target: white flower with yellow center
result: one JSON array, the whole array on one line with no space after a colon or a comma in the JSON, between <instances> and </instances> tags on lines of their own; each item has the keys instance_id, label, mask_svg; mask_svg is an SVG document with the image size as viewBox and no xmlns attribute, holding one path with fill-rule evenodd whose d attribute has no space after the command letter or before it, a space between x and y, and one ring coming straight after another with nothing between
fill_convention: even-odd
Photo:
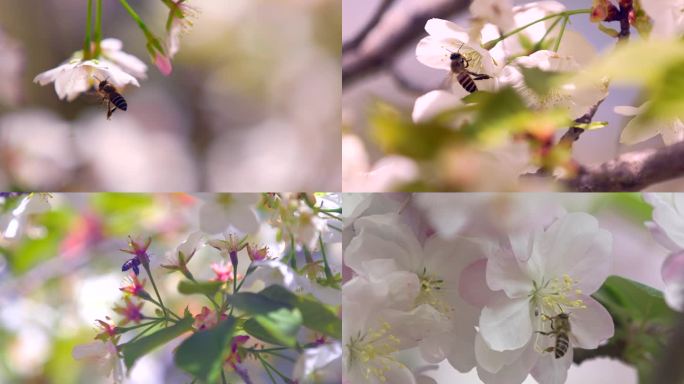
<instances>
[{"instance_id":1,"label":"white flower with yellow center","mask_svg":"<svg viewBox=\"0 0 684 384\"><path fill-rule=\"evenodd\" d=\"M119 89L129 85L140 86L136 77L144 78L147 67L144 63L135 57L122 51L122 42L116 39L105 39L101 41L102 56L96 59L84 60L82 51L78 51L73 54L71 59L57 67L41 73L36 76L33 81L43 86L55 82L55 90L61 100L73 101L80 94L98 85L100 81L107 80Z\"/></svg>"},{"instance_id":2,"label":"white flower with yellow center","mask_svg":"<svg viewBox=\"0 0 684 384\"><path fill-rule=\"evenodd\" d=\"M434 236L427 238L422 245L416 235L396 214L366 216L358 220L354 224L357 235L350 243L345 252L345 263L373 287L375 292L382 292L383 300L392 310L395 316L406 320L411 326L402 328L394 333L405 343L418 344L424 358L431 363L437 363L447 358L456 369L465 372L471 369L475 363L472 347L475 334L474 325L478 312L459 297L459 275L466 265L485 254L480 244L470 240L459 238L448 241ZM387 287L385 292L381 287Z\"/></svg>"},{"instance_id":3,"label":"white flower with yellow center","mask_svg":"<svg viewBox=\"0 0 684 384\"><path fill-rule=\"evenodd\" d=\"M475 346L479 375L486 382L495 382L505 376L511 383L522 382L530 373L541 383L563 383L572 360L572 347L593 349L614 334L614 328L611 316L597 301L590 297L601 285L608 276L611 266L612 238L611 233L599 228L596 218L584 213L570 213L553 222L547 229L509 237L508 243L494 251L489 257L472 264L463 272L469 276L461 286L462 295L467 302L482 307ZM569 335L570 347L564 355L557 359L547 348L554 345L553 335L542 335L537 332L549 332L551 319L562 313L569 315L570 329Z\"/></svg>"},{"instance_id":4,"label":"white flower with yellow center","mask_svg":"<svg viewBox=\"0 0 684 384\"><path fill-rule=\"evenodd\" d=\"M512 64L505 67L500 78L501 83L513 86L526 101L529 106L536 109L545 110L555 108L559 108L567 110L573 119L581 117L589 111L594 105L607 96L608 92L607 83L593 84L586 86L581 86L571 82L563 84L557 88L552 88L545 96L540 96L526 86L520 67L541 69L546 72L567 73L580 71L580 66L573 57L547 50L542 50L527 56L523 56L514 60Z\"/></svg>"}]
</instances>

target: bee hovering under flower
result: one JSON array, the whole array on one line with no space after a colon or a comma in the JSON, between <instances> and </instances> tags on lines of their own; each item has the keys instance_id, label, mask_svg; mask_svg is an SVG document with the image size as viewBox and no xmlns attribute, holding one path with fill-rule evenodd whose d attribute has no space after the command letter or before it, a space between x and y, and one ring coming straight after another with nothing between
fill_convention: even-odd
<instances>
[{"instance_id":1,"label":"bee hovering under flower","mask_svg":"<svg viewBox=\"0 0 684 384\"><path fill-rule=\"evenodd\" d=\"M144 244L142 244L133 240L129 237L129 244L130 249L122 249L121 251L134 255L134 257L126 261L122 266L122 272L132 269L136 276L140 274L139 266L141 265L145 266L149 264L149 255L147 251L151 243L151 238L148 238Z\"/></svg>"},{"instance_id":2,"label":"bee hovering under flower","mask_svg":"<svg viewBox=\"0 0 684 384\"><path fill-rule=\"evenodd\" d=\"M97 93L101 96L103 101L107 100L107 119L109 120L114 112L117 108L124 111L127 111L127 103L125 99L118 91L115 86L106 79L104 80L100 80L96 78L99 82L97 89Z\"/></svg>"}]
</instances>

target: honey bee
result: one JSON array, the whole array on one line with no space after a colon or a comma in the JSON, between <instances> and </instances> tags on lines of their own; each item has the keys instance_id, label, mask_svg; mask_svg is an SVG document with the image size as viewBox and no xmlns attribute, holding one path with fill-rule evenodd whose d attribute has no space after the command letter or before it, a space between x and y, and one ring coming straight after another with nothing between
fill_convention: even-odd
<instances>
[{"instance_id":1,"label":"honey bee","mask_svg":"<svg viewBox=\"0 0 684 384\"><path fill-rule=\"evenodd\" d=\"M547 336L555 336L554 346L549 347L544 350L544 352L553 352L556 359L562 358L567 352L570 346L569 335L571 331L571 326L568 313L562 312L556 316L550 317L545 315L541 315L550 322L551 331L547 332L537 331L537 333Z\"/></svg>"},{"instance_id":2,"label":"honey bee","mask_svg":"<svg viewBox=\"0 0 684 384\"><path fill-rule=\"evenodd\" d=\"M474 80L483 80L492 78L489 75L476 73L468 70L469 62L460 52L461 47L457 52L451 52L449 57L450 63L450 67L452 74L463 88L470 93L476 92L478 89Z\"/></svg>"},{"instance_id":3,"label":"honey bee","mask_svg":"<svg viewBox=\"0 0 684 384\"><path fill-rule=\"evenodd\" d=\"M106 79L104 80L98 80L99 82L97 89L98 94L102 97L103 100L107 100L107 119L109 120L114 112L117 108L126 111L127 109L127 104L125 99L109 81Z\"/></svg>"}]
</instances>

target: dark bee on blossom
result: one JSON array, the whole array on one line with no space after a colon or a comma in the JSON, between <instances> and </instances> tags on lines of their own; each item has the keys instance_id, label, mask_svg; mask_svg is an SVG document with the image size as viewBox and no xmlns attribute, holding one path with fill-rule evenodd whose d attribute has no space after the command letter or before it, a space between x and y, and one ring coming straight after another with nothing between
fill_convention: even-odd
<instances>
[{"instance_id":1,"label":"dark bee on blossom","mask_svg":"<svg viewBox=\"0 0 684 384\"><path fill-rule=\"evenodd\" d=\"M136 276L139 275L139 265L141 264L138 258L132 258L128 260L122 265L122 272L128 271L129 269L133 270Z\"/></svg>"},{"instance_id":2,"label":"dark bee on blossom","mask_svg":"<svg viewBox=\"0 0 684 384\"><path fill-rule=\"evenodd\" d=\"M126 111L127 109L127 103L125 99L111 83L107 79L103 80L96 79L100 82L97 88L97 92L102 98L102 99L107 101L107 119L109 120L114 112L117 108Z\"/></svg>"},{"instance_id":3,"label":"dark bee on blossom","mask_svg":"<svg viewBox=\"0 0 684 384\"><path fill-rule=\"evenodd\" d=\"M467 69L469 66L469 61L460 52L461 47L462 49L463 43L457 52L451 52L449 57L452 76L455 76L457 81L464 89L470 93L476 92L478 89L474 80L484 80L492 78L489 75L476 73Z\"/></svg>"}]
</instances>

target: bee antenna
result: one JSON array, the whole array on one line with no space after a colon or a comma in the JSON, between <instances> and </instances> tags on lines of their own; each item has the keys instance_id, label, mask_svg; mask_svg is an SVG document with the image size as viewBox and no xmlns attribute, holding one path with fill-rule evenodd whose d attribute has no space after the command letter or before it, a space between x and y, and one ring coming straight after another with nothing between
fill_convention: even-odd
<instances>
[{"instance_id":1,"label":"bee antenna","mask_svg":"<svg viewBox=\"0 0 684 384\"><path fill-rule=\"evenodd\" d=\"M460 51L464 44L464 42L461 42L461 46L459 48L457 52L461 52Z\"/></svg>"}]
</instances>

